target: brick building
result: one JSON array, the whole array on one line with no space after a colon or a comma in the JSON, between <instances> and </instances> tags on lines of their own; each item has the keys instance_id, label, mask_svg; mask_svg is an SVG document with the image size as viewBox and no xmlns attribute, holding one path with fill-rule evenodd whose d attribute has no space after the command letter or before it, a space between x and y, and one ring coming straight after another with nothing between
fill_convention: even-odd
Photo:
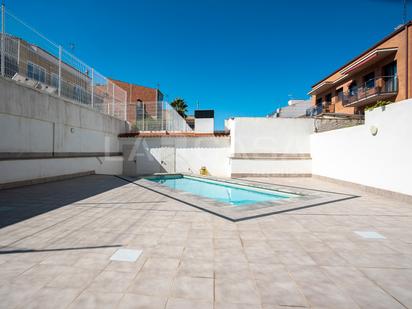
<instances>
[{"instance_id":1,"label":"brick building","mask_svg":"<svg viewBox=\"0 0 412 309\"><path fill-rule=\"evenodd\" d=\"M109 80L127 92L127 100L128 104L127 111L127 119L130 123L134 123L144 115L146 117L150 117L154 119L162 119L162 110L163 94L159 89L147 87L125 82L119 80L111 79Z\"/></svg>"},{"instance_id":2,"label":"brick building","mask_svg":"<svg viewBox=\"0 0 412 309\"><path fill-rule=\"evenodd\" d=\"M388 101L395 102L410 98L412 97L412 77L410 76L412 69L412 23L411 21L396 30L388 36L325 78L314 85L309 93L312 97L312 108L308 111L308 115L337 114L363 114L365 108L374 104L378 101Z\"/></svg>"}]
</instances>

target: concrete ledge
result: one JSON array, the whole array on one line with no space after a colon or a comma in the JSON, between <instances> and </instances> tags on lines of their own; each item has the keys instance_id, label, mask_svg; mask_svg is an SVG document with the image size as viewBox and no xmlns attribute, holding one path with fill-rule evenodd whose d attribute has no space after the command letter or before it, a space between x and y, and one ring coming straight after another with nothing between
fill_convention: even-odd
<instances>
[{"instance_id":1,"label":"concrete ledge","mask_svg":"<svg viewBox=\"0 0 412 309\"><path fill-rule=\"evenodd\" d=\"M372 193L385 197L405 202L412 203L412 196L410 195L400 193L388 190L382 189L377 188L360 184L346 181L319 175L312 175L313 178L317 178L318 179L327 181L341 185L353 187L353 188L362 190L363 191Z\"/></svg>"},{"instance_id":2,"label":"concrete ledge","mask_svg":"<svg viewBox=\"0 0 412 309\"><path fill-rule=\"evenodd\" d=\"M248 160L311 160L311 155L308 153L235 153L230 157L231 159Z\"/></svg>"},{"instance_id":3,"label":"concrete ledge","mask_svg":"<svg viewBox=\"0 0 412 309\"><path fill-rule=\"evenodd\" d=\"M85 172L82 172L70 174L54 176L27 180L13 182L0 184L0 190L13 188L31 185L38 184L55 181L64 180L79 177L91 175L95 174L95 172L93 171L89 171Z\"/></svg>"},{"instance_id":4,"label":"concrete ledge","mask_svg":"<svg viewBox=\"0 0 412 309\"><path fill-rule=\"evenodd\" d=\"M252 177L309 177L313 176L311 174L301 173L264 173L260 174L256 173L232 173L231 176L231 178L235 178Z\"/></svg>"},{"instance_id":5,"label":"concrete ledge","mask_svg":"<svg viewBox=\"0 0 412 309\"><path fill-rule=\"evenodd\" d=\"M56 153L48 152L21 152L23 153L15 152L0 152L0 161L5 160L23 160L34 159L67 158L73 158L96 157L105 157L118 156L122 156L122 152L112 152L108 153L102 152L60 152Z\"/></svg>"}]
</instances>

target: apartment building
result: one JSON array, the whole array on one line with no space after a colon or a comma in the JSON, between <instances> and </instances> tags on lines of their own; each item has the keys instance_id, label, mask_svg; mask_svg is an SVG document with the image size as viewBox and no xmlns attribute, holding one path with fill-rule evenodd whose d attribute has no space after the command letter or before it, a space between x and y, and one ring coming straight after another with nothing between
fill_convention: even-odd
<instances>
[{"instance_id":1,"label":"apartment building","mask_svg":"<svg viewBox=\"0 0 412 309\"><path fill-rule=\"evenodd\" d=\"M412 97L412 79L411 75L412 67L412 20L406 24L400 27L392 33L357 57L314 85L309 93L312 99L312 107L308 110L307 115L312 116L330 114L363 114L366 107L376 104L379 101L385 101L396 102Z\"/></svg>"},{"instance_id":2,"label":"apartment building","mask_svg":"<svg viewBox=\"0 0 412 309\"><path fill-rule=\"evenodd\" d=\"M59 59L55 56L44 49L20 38L9 35L5 35L5 76L12 78L18 74L54 88L57 93L59 82ZM66 97L87 104L91 104L91 81L90 72L86 71L81 71L63 61L61 63L61 94Z\"/></svg>"},{"instance_id":3,"label":"apartment building","mask_svg":"<svg viewBox=\"0 0 412 309\"><path fill-rule=\"evenodd\" d=\"M307 109L310 108L311 104L311 100L289 100L287 106L281 107L279 108L275 111L269 114L268 117L273 118L296 118L305 117Z\"/></svg>"},{"instance_id":4,"label":"apartment building","mask_svg":"<svg viewBox=\"0 0 412 309\"><path fill-rule=\"evenodd\" d=\"M159 89L142 86L114 79L109 80L127 92L127 100L128 104L127 109L127 120L131 123L135 123L139 120L143 118L150 118L154 120L158 119L162 119L162 110L163 94Z\"/></svg>"}]
</instances>

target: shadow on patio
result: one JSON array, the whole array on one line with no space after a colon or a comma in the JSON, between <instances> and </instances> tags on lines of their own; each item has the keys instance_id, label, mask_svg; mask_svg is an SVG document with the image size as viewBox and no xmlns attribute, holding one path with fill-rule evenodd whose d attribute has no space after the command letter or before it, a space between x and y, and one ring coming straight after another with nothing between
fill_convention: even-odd
<instances>
[{"instance_id":1,"label":"shadow on patio","mask_svg":"<svg viewBox=\"0 0 412 309\"><path fill-rule=\"evenodd\" d=\"M47 212L76 202L128 184L127 182L119 178L113 176L99 175L93 175L91 176L80 177L67 180L53 182L16 188L0 190L0 229L5 227Z\"/></svg>"}]
</instances>

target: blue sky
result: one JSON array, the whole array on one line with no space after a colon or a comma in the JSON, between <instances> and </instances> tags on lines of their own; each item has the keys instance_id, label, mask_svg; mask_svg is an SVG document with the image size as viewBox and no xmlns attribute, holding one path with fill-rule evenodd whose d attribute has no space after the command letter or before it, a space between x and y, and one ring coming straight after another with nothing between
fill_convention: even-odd
<instances>
[{"instance_id":1,"label":"blue sky","mask_svg":"<svg viewBox=\"0 0 412 309\"><path fill-rule=\"evenodd\" d=\"M222 129L224 118L236 116L264 116L287 102L289 98L305 99L311 85L391 32L402 22L402 0L356 0L336 1L332 0L292 1L258 0L248 1L236 0L167 0L67 1L45 0L6 0L6 6L16 15L56 42L69 49L70 43L75 43L75 55L107 76L143 85L154 87L158 84L169 102L178 96L184 98L192 111L198 101L201 109L215 109L216 129ZM412 3L408 2L410 11L412 11Z\"/></svg>"}]
</instances>

